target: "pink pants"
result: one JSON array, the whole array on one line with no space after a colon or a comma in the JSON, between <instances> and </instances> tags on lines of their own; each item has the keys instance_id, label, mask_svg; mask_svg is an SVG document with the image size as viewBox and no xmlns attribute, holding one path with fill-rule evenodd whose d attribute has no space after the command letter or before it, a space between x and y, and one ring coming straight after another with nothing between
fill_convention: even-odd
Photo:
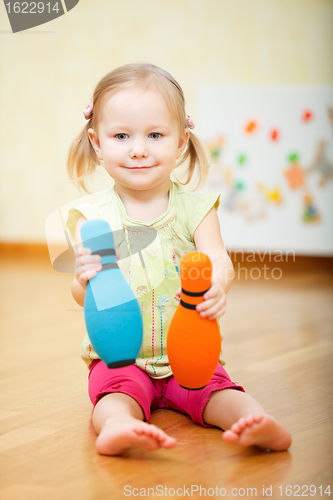
<instances>
[{"instance_id":1,"label":"pink pants","mask_svg":"<svg viewBox=\"0 0 333 500\"><path fill-rule=\"evenodd\" d=\"M105 395L111 393L122 393L127 395L134 399L140 406L144 412L145 421L149 422L151 415L151 410L161 408L178 410L189 415L195 423L200 424L205 427L211 427L203 421L202 415L207 404L211 396L212 392L228 388L232 388L245 392L242 387L233 383L220 363L218 365L214 375L208 385L202 389L198 390L188 390L180 387L173 375L160 379L154 379L150 377L142 370L135 365L131 365L123 368L109 369L103 361L99 360L94 360L90 368L89 379L89 396L94 406Z\"/></svg>"}]
</instances>

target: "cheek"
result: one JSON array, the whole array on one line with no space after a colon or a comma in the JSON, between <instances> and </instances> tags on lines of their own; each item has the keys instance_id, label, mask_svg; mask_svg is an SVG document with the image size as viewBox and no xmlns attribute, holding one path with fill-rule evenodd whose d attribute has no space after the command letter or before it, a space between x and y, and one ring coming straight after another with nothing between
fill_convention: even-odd
<instances>
[{"instance_id":1,"label":"cheek","mask_svg":"<svg viewBox=\"0 0 333 500\"><path fill-rule=\"evenodd\" d=\"M173 142L170 141L169 143L165 143L163 146L163 148L160 148L160 155L167 159L167 158L171 160L172 159L176 156L178 152L177 145L172 141Z\"/></svg>"},{"instance_id":2,"label":"cheek","mask_svg":"<svg viewBox=\"0 0 333 500\"><path fill-rule=\"evenodd\" d=\"M106 144L105 147L105 153L112 161L112 158L116 159L124 155L124 148L118 147L112 144Z\"/></svg>"}]
</instances>

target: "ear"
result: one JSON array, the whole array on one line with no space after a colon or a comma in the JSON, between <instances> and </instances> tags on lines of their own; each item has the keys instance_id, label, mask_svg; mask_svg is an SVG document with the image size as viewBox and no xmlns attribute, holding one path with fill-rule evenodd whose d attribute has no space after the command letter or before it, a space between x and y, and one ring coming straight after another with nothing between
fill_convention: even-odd
<instances>
[{"instance_id":1,"label":"ear","mask_svg":"<svg viewBox=\"0 0 333 500\"><path fill-rule=\"evenodd\" d=\"M100 146L100 142L96 133L93 129L88 129L88 133L90 141L97 155L100 160L103 160Z\"/></svg>"},{"instance_id":2,"label":"ear","mask_svg":"<svg viewBox=\"0 0 333 500\"><path fill-rule=\"evenodd\" d=\"M178 150L177 159L180 158L180 157L184 151L188 143L190 135L190 130L189 128L185 128L182 135L180 137L178 146Z\"/></svg>"}]
</instances>

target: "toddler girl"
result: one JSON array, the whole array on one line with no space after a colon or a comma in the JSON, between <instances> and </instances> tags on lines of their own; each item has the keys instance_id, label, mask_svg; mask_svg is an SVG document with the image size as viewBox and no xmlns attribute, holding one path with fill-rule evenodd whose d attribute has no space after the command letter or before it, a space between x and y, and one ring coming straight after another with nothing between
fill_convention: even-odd
<instances>
[{"instance_id":1,"label":"toddler girl","mask_svg":"<svg viewBox=\"0 0 333 500\"><path fill-rule=\"evenodd\" d=\"M180 298L179 262L186 253L195 250L206 253L213 262L212 285L196 309L200 315L208 320L218 318L225 313L226 298L233 276L233 266L224 248L217 213L220 196L213 194L198 194L182 186L195 181L196 188L204 183L208 172L208 164L204 148L193 133L194 123L185 111L185 102L181 87L169 73L151 64L129 64L110 72L98 83L93 96L93 102L85 111L86 125L71 146L68 161L69 176L86 190L85 179L101 163L115 183L100 201L80 205L70 211L67 223L75 249L75 277L72 284L72 294L77 303L83 306L87 283L102 269L100 256L91 256L91 250L82 247L80 228L87 219L102 218L107 220L116 236L116 248L119 266L139 301L144 322L144 336L141 351L134 365L110 370L98 357L88 337L82 343L81 354L89 369L89 396L94 406L92 421L98 435L96 446L100 454L117 455L132 447L140 447L151 450L174 447L176 440L149 422L152 408L170 408L189 414L193 421L205 427L216 426L224 430L223 437L226 442L245 446L256 445L272 450L285 450L291 445L291 437L287 430L271 416L240 386L233 383L224 369L222 355L211 382L203 389L192 391L180 387L171 372L166 351L166 339L168 327ZM156 232L155 240L139 252L130 249L136 234L148 229ZM183 183L170 180L170 174L183 164Z\"/></svg>"}]
</instances>

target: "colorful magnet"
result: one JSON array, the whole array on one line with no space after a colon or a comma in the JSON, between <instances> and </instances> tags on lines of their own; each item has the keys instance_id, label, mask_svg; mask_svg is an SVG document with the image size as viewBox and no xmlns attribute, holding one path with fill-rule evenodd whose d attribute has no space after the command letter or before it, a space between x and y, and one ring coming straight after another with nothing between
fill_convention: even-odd
<instances>
[{"instance_id":1,"label":"colorful magnet","mask_svg":"<svg viewBox=\"0 0 333 500\"><path fill-rule=\"evenodd\" d=\"M235 180L234 187L236 191L239 191L244 189L245 188L245 184L244 181L240 180Z\"/></svg>"},{"instance_id":2,"label":"colorful magnet","mask_svg":"<svg viewBox=\"0 0 333 500\"><path fill-rule=\"evenodd\" d=\"M333 125L333 109L332 107L328 107L328 113L329 119L332 125Z\"/></svg>"},{"instance_id":3,"label":"colorful magnet","mask_svg":"<svg viewBox=\"0 0 333 500\"><path fill-rule=\"evenodd\" d=\"M250 120L246 123L245 128L246 133L250 134L254 133L257 129L258 127L258 123L254 120Z\"/></svg>"},{"instance_id":4,"label":"colorful magnet","mask_svg":"<svg viewBox=\"0 0 333 500\"><path fill-rule=\"evenodd\" d=\"M306 110L303 112L302 119L305 122L309 122L313 117L313 112L310 110Z\"/></svg>"},{"instance_id":5,"label":"colorful magnet","mask_svg":"<svg viewBox=\"0 0 333 500\"><path fill-rule=\"evenodd\" d=\"M282 198L280 190L277 187L276 189L268 191L268 199L270 199L273 203L278 204L279 204L282 202Z\"/></svg>"},{"instance_id":6,"label":"colorful magnet","mask_svg":"<svg viewBox=\"0 0 333 500\"><path fill-rule=\"evenodd\" d=\"M315 159L312 165L309 170L309 172L312 171L317 170L321 176L320 185L322 186L326 184L333 176L333 163L327 159L325 151L326 145L325 141L320 141L317 147L317 151Z\"/></svg>"},{"instance_id":7,"label":"colorful magnet","mask_svg":"<svg viewBox=\"0 0 333 500\"><path fill-rule=\"evenodd\" d=\"M305 194L303 200L304 204L303 221L307 223L311 223L319 221L321 217L320 216L317 209L314 204L313 197L309 194Z\"/></svg>"},{"instance_id":8,"label":"colorful magnet","mask_svg":"<svg viewBox=\"0 0 333 500\"><path fill-rule=\"evenodd\" d=\"M247 160L247 157L245 153L240 153L237 160L239 165L243 166Z\"/></svg>"},{"instance_id":9,"label":"colorful magnet","mask_svg":"<svg viewBox=\"0 0 333 500\"><path fill-rule=\"evenodd\" d=\"M287 170L284 173L288 181L290 189L296 189L304 185L305 183L305 171L300 167L298 163L293 163L291 167Z\"/></svg>"},{"instance_id":10,"label":"colorful magnet","mask_svg":"<svg viewBox=\"0 0 333 500\"><path fill-rule=\"evenodd\" d=\"M220 135L219 136L208 143L207 146L209 150L210 154L213 159L217 159L220 157L223 146L225 143L224 137Z\"/></svg>"},{"instance_id":11,"label":"colorful magnet","mask_svg":"<svg viewBox=\"0 0 333 500\"><path fill-rule=\"evenodd\" d=\"M289 162L297 162L299 158L299 157L298 153L294 152L293 152L289 154L288 157Z\"/></svg>"},{"instance_id":12,"label":"colorful magnet","mask_svg":"<svg viewBox=\"0 0 333 500\"><path fill-rule=\"evenodd\" d=\"M255 193L249 197L244 201L238 204L238 209L243 212L245 217L248 222L254 222L260 219L263 219L267 214L267 204L264 198L261 193Z\"/></svg>"},{"instance_id":13,"label":"colorful magnet","mask_svg":"<svg viewBox=\"0 0 333 500\"><path fill-rule=\"evenodd\" d=\"M227 210L232 211L236 209L237 205L237 191L233 190L231 190L228 194L225 200L224 205L224 206Z\"/></svg>"},{"instance_id":14,"label":"colorful magnet","mask_svg":"<svg viewBox=\"0 0 333 500\"><path fill-rule=\"evenodd\" d=\"M264 185L259 183L258 187L261 192L262 192L266 199L274 203L275 204L281 204L282 200L282 196L281 193L280 188L277 187L273 189L269 189Z\"/></svg>"},{"instance_id":15,"label":"colorful magnet","mask_svg":"<svg viewBox=\"0 0 333 500\"><path fill-rule=\"evenodd\" d=\"M278 141L280 134L278 130L276 129L272 129L270 133L270 137L272 141Z\"/></svg>"}]
</instances>

